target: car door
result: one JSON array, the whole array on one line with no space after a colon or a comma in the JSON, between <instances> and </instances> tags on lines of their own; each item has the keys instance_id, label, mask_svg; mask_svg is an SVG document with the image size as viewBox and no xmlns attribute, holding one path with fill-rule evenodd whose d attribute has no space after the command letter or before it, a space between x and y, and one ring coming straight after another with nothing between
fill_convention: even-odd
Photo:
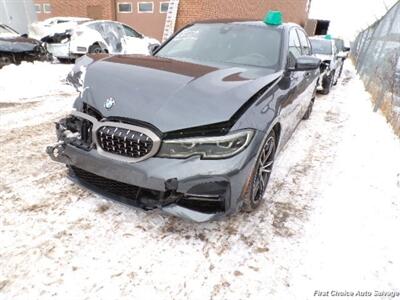
<instances>
[{"instance_id":1,"label":"car door","mask_svg":"<svg viewBox=\"0 0 400 300\"><path fill-rule=\"evenodd\" d=\"M124 35L123 30L121 26L119 26L119 23L111 22L99 22L97 25L102 36L104 40L107 45L109 53L114 54L119 54L123 52L123 42Z\"/></svg>"},{"instance_id":2,"label":"car door","mask_svg":"<svg viewBox=\"0 0 400 300\"><path fill-rule=\"evenodd\" d=\"M302 107L299 113L300 120L304 115L307 109L315 91L316 83L318 79L318 70L314 70L312 71L308 71L304 72L304 79L302 83L303 96L300 98L303 100ZM302 50L302 56L312 56L312 51L311 44L305 32L300 29L296 29L299 37Z\"/></svg>"},{"instance_id":3,"label":"car door","mask_svg":"<svg viewBox=\"0 0 400 300\"><path fill-rule=\"evenodd\" d=\"M149 52L148 43L141 33L139 33L132 28L124 24L122 24L124 35L125 46L124 51L125 54L148 54Z\"/></svg>"},{"instance_id":4,"label":"car door","mask_svg":"<svg viewBox=\"0 0 400 300\"><path fill-rule=\"evenodd\" d=\"M286 96L281 104L281 111L280 115L282 122L282 135L283 145L287 141L295 129L298 123L299 115L302 105L304 101L304 97L302 89L304 88L304 71L295 71L294 69L296 65L296 59L302 55L302 51L300 41L296 29L293 28L289 31L288 40L287 65L284 81L286 86L284 90L287 90Z\"/></svg>"}]
</instances>

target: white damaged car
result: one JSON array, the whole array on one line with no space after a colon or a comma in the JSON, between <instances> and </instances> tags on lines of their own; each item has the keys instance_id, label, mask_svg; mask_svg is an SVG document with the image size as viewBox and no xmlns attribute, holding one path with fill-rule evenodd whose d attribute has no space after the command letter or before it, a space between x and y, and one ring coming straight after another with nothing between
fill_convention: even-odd
<instances>
[{"instance_id":1,"label":"white damaged car","mask_svg":"<svg viewBox=\"0 0 400 300\"><path fill-rule=\"evenodd\" d=\"M325 36L316 36L310 37L310 41L312 46L312 51L314 55L322 61L320 68L320 78L317 90L321 93L325 95L329 93L332 87L337 84L345 57L347 54L343 53L339 53L337 48L335 42L329 34Z\"/></svg>"},{"instance_id":2,"label":"white damaged car","mask_svg":"<svg viewBox=\"0 0 400 300\"><path fill-rule=\"evenodd\" d=\"M73 60L88 53L130 54L142 54L146 55L151 53L151 49L160 44L158 40L147 37L125 24L113 21L108 21L90 21L84 22L77 26L62 33L57 33L43 38L42 41L45 42L47 50L61 61Z\"/></svg>"},{"instance_id":3,"label":"white damaged car","mask_svg":"<svg viewBox=\"0 0 400 300\"><path fill-rule=\"evenodd\" d=\"M57 33L62 33L69 29L71 29L86 21L92 20L88 18L74 17L53 17L40 22L36 22L32 23L29 27L29 37L34 38L40 40L45 37L53 35Z\"/></svg>"}]
</instances>

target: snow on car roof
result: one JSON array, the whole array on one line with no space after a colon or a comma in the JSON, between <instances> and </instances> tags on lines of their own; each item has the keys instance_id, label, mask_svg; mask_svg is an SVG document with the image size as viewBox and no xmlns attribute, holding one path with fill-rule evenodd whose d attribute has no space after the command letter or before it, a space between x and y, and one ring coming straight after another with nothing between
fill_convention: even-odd
<instances>
[{"instance_id":1,"label":"snow on car roof","mask_svg":"<svg viewBox=\"0 0 400 300\"><path fill-rule=\"evenodd\" d=\"M45 20L44 21L44 22L58 20L76 21L85 20L91 20L90 18L78 17L51 17L53 18L49 18Z\"/></svg>"}]
</instances>

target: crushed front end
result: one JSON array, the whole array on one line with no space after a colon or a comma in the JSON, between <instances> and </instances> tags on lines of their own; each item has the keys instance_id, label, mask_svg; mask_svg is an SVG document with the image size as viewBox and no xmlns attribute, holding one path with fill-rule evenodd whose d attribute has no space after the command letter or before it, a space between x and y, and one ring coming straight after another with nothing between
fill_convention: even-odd
<instances>
[{"instance_id":1,"label":"crushed front end","mask_svg":"<svg viewBox=\"0 0 400 300\"><path fill-rule=\"evenodd\" d=\"M47 152L53 160L67 165L72 179L86 187L109 198L147 210L158 209L170 214L197 222L203 222L216 219L222 216L236 212L240 206L241 196L254 163L254 155L248 155L255 149L248 147L238 154L229 158L205 160L198 156L193 156L185 158L164 158L160 153L164 143L165 136L153 128L140 126L129 120L122 120L105 118L97 111L84 103L82 111L75 111L69 116L55 124L58 140L56 144L47 148ZM262 134L255 134L254 139L262 138Z\"/></svg>"},{"instance_id":2,"label":"crushed front end","mask_svg":"<svg viewBox=\"0 0 400 300\"><path fill-rule=\"evenodd\" d=\"M19 38L0 38L0 68L7 65L12 64L19 64L23 61L31 62L36 61L46 61L51 60L51 56L42 45L41 43L35 40L26 38Z\"/></svg>"}]
</instances>

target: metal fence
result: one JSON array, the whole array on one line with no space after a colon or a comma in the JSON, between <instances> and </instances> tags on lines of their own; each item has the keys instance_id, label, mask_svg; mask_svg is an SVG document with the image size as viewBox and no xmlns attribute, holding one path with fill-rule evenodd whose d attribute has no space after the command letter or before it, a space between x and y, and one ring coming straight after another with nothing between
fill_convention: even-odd
<instances>
[{"instance_id":1,"label":"metal fence","mask_svg":"<svg viewBox=\"0 0 400 300\"><path fill-rule=\"evenodd\" d=\"M357 71L364 82L366 88L372 95L374 100L375 110L381 109L393 127L396 133L400 136L400 0L379 20L358 35L352 47L352 54Z\"/></svg>"}]
</instances>

